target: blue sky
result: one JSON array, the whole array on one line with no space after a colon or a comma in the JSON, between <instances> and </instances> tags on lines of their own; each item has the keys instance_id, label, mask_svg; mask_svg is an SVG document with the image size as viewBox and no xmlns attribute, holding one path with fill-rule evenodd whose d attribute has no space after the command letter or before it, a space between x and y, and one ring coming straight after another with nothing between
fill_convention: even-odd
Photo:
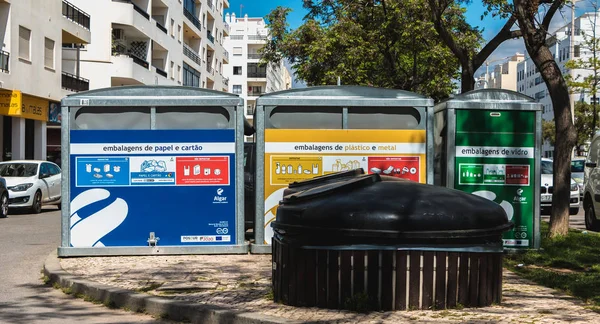
<instances>
[{"instance_id":1,"label":"blue sky","mask_svg":"<svg viewBox=\"0 0 600 324\"><path fill-rule=\"evenodd\" d=\"M255 0L230 0L230 8L225 12L234 13L240 18L240 11L242 16L246 14L250 17L265 17L270 11L278 6L290 7L292 11L288 16L289 26L293 29L302 24L302 20L307 12L302 6L302 0L263 0L259 2ZM483 21L480 18L484 10L481 0L473 0L467 8L467 21L472 25L476 25L484 28L483 36L486 40L491 38L501 29L506 20L501 20L487 16ZM497 60L513 55L517 52L524 53L525 50L522 39L508 41L504 43L488 58L490 61ZM566 24L570 21L570 9L566 8L562 12L558 12L555 16L552 24L551 31ZM596 0L581 0L576 3L576 15L579 15L587 11L591 11L590 1ZM485 71L485 67L481 67L476 76ZM492 66L502 62L495 62L490 64Z\"/></svg>"}]
</instances>

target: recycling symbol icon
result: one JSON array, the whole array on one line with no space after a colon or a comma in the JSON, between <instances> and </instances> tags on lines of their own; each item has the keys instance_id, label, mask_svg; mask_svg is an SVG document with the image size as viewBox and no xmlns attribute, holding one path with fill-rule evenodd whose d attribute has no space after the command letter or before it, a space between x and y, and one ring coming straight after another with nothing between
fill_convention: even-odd
<instances>
[{"instance_id":1,"label":"recycling symbol icon","mask_svg":"<svg viewBox=\"0 0 600 324\"><path fill-rule=\"evenodd\" d=\"M494 192L485 190L480 190L482 191L478 191L471 193L473 194L487 199L495 202L499 204L505 211L508 217L508 220L511 221L514 215L514 209L511 203L505 200L499 201L501 199L497 199L497 195Z\"/></svg>"}]
</instances>

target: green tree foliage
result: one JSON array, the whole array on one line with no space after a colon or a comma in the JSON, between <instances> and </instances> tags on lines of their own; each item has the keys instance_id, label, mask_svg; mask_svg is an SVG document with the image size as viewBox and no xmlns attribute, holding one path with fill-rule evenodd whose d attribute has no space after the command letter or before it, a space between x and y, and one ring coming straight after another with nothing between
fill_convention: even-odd
<instances>
[{"instance_id":1,"label":"green tree foliage","mask_svg":"<svg viewBox=\"0 0 600 324\"><path fill-rule=\"evenodd\" d=\"M295 30L290 30L286 20L289 9L280 7L276 8L266 17L270 30L270 39L263 49L263 62L277 62L285 57L290 61L298 78L305 81L310 85L337 84L338 76L343 84L368 85L390 88L402 89L419 93L438 99L446 97L455 87L452 80L458 77L458 61L452 53L441 41L431 21L426 0L304 0L304 6L309 12L302 25Z\"/></svg>"},{"instance_id":2,"label":"green tree foliage","mask_svg":"<svg viewBox=\"0 0 600 324\"><path fill-rule=\"evenodd\" d=\"M542 123L542 136L544 140L549 142L551 144L549 145L554 145L555 141L556 132L555 129L555 124L553 120L551 121L547 120L543 120Z\"/></svg>"}]
</instances>

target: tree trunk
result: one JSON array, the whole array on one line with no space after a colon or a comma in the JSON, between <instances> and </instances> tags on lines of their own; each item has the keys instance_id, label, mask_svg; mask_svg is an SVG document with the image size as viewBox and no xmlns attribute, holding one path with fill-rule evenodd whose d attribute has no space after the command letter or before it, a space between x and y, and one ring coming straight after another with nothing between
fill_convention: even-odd
<instances>
[{"instance_id":1,"label":"tree trunk","mask_svg":"<svg viewBox=\"0 0 600 324\"><path fill-rule=\"evenodd\" d=\"M556 140L554 150L553 201L550 222L550 237L568 234L569 222L570 186L571 182L571 157L572 151L577 139L577 135L572 122L572 117L568 87L560 71L549 50L546 46L542 46L536 53L529 53L532 59L542 75L548 88L553 106L556 132Z\"/></svg>"},{"instance_id":2,"label":"tree trunk","mask_svg":"<svg viewBox=\"0 0 600 324\"><path fill-rule=\"evenodd\" d=\"M469 91L474 90L475 84L474 75L475 71L473 67L472 62L468 61L470 62L467 64L461 64L462 71L461 72L461 93L465 93Z\"/></svg>"},{"instance_id":3,"label":"tree trunk","mask_svg":"<svg viewBox=\"0 0 600 324\"><path fill-rule=\"evenodd\" d=\"M553 187L553 200L550 221L550 237L567 235L569 226L569 209L571 173L570 169L572 149L576 143L577 135L573 123L568 87L562 74L547 45L547 31L552 18L563 2L552 2L541 24L536 19L540 3L528 0L517 0L513 2L519 28L522 32L523 39L528 53L544 80L550 94L555 118L555 137Z\"/></svg>"}]
</instances>

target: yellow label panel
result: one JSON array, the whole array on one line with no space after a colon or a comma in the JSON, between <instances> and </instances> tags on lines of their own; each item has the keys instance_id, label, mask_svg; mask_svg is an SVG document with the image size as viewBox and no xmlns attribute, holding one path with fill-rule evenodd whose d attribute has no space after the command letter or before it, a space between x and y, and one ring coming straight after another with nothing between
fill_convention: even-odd
<instances>
[{"instance_id":1,"label":"yellow label panel","mask_svg":"<svg viewBox=\"0 0 600 324\"><path fill-rule=\"evenodd\" d=\"M290 183L336 172L345 171L361 168L368 174L377 173L383 175L407 179L422 183L426 183L426 135L424 130L292 130L266 129L265 134L265 185L264 189L265 199L265 244L270 244L273 233L270 223L275 220L278 203L283 197L283 192Z\"/></svg>"}]
</instances>

